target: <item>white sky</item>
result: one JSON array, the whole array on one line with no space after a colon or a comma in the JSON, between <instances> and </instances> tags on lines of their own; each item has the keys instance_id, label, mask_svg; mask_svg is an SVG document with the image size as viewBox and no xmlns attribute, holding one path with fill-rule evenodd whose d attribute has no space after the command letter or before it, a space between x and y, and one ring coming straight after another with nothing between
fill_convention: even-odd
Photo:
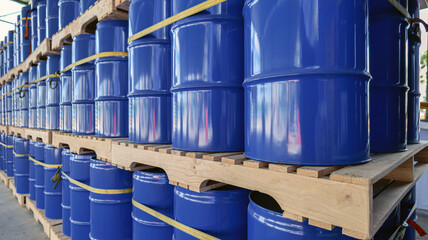
<instances>
[{"instance_id":1,"label":"white sky","mask_svg":"<svg viewBox=\"0 0 428 240\"><path fill-rule=\"evenodd\" d=\"M16 23L18 13L19 15L21 10L21 9L24 5L8 0L0 0L0 6L1 4L0 11L0 16L15 12L19 12L5 17L0 17L1 20L5 20L14 23ZM14 25L2 22L0 22L0 41L3 40L9 30L14 30Z\"/></svg>"}]
</instances>

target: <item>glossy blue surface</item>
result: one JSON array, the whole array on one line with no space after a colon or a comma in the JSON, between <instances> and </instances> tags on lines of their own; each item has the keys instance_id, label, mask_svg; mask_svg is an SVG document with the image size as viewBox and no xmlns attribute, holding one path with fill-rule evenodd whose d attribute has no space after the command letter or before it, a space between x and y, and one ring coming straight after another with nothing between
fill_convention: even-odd
<instances>
[{"instance_id":1,"label":"glossy blue surface","mask_svg":"<svg viewBox=\"0 0 428 240\"><path fill-rule=\"evenodd\" d=\"M31 18L31 14L29 12L27 16L27 11L28 11L32 8L29 6L27 6L22 8L21 13L21 17L23 18L27 17L31 19L26 20L20 22L19 36L20 48L19 47L20 55L20 59L19 63L23 61L29 56L30 48L31 36L31 29L30 27L32 23ZM26 40L25 36L25 32L26 26L28 24L28 37Z\"/></svg>"},{"instance_id":2,"label":"glossy blue surface","mask_svg":"<svg viewBox=\"0 0 428 240\"><path fill-rule=\"evenodd\" d=\"M58 19L59 11L58 0L46 0L46 37L51 39L53 35L58 32L59 28L59 17Z\"/></svg>"},{"instance_id":3,"label":"glossy blue surface","mask_svg":"<svg viewBox=\"0 0 428 240\"><path fill-rule=\"evenodd\" d=\"M342 229L337 227L332 231L326 230L309 225L307 221L303 222L299 222L286 218L282 217L282 211L273 198L258 192L252 192L250 195L250 202L248 208L248 224L247 228L248 234L248 240L257 240L261 239L268 240L278 240L285 239L302 240L311 239L334 240L350 240L355 238L348 237L341 234Z\"/></svg>"},{"instance_id":4,"label":"glossy blue surface","mask_svg":"<svg viewBox=\"0 0 428 240\"><path fill-rule=\"evenodd\" d=\"M129 48L129 141L139 143L171 143L172 120L171 113L171 52L170 25L142 38L131 42ZM129 34L130 36L171 16L171 0L161 0L157 1L149 0L131 0L129 10Z\"/></svg>"},{"instance_id":5,"label":"glossy blue surface","mask_svg":"<svg viewBox=\"0 0 428 240\"><path fill-rule=\"evenodd\" d=\"M4 158L5 160L4 155L5 147L2 145L0 145L0 170L3 171L5 170L5 163ZM4 145L4 133L0 133L0 143L3 143Z\"/></svg>"},{"instance_id":6,"label":"glossy blue surface","mask_svg":"<svg viewBox=\"0 0 428 240\"><path fill-rule=\"evenodd\" d=\"M408 34L408 81L409 88L408 97L408 105L407 109L408 113L408 125L407 140L408 144L412 144L419 143L420 139L420 94L419 86L420 76L420 63L419 65L420 58L419 51L421 44L421 30L419 25L410 26ZM413 1L408 1L408 10L412 17L413 18L419 18L419 0L415 0Z\"/></svg>"},{"instance_id":7,"label":"glossy blue surface","mask_svg":"<svg viewBox=\"0 0 428 240\"><path fill-rule=\"evenodd\" d=\"M28 194L29 192L29 161L28 156L18 156L14 155L14 164L15 168L14 177L14 183L16 188L16 192L19 194ZM18 154L29 154L29 140L17 137L14 141L14 152Z\"/></svg>"},{"instance_id":8,"label":"glossy blue surface","mask_svg":"<svg viewBox=\"0 0 428 240\"><path fill-rule=\"evenodd\" d=\"M37 83L37 128L40 129L45 129L46 127L46 85L45 81L41 81ZM37 78L40 78L46 75L46 66L47 66L46 62L39 62L37 66Z\"/></svg>"},{"instance_id":9,"label":"glossy blue surface","mask_svg":"<svg viewBox=\"0 0 428 240\"><path fill-rule=\"evenodd\" d=\"M177 221L183 224L197 229L223 240L232 240L247 239L247 212L249 191L244 189L232 190L224 190L225 187L201 193L194 192L177 186L174 191L174 216ZM195 238L175 228L173 240L195 239Z\"/></svg>"},{"instance_id":10,"label":"glossy blue surface","mask_svg":"<svg viewBox=\"0 0 428 240\"><path fill-rule=\"evenodd\" d=\"M38 0L37 7L37 46L39 46L42 41L46 38L46 0Z\"/></svg>"},{"instance_id":11,"label":"glossy blue surface","mask_svg":"<svg viewBox=\"0 0 428 240\"><path fill-rule=\"evenodd\" d=\"M70 182L69 182L68 178L63 175L61 176L62 180L62 201L61 205L62 209L62 231L64 235L69 236L71 235L70 228L70 213L71 209L70 200L70 190L69 186ZM62 154L62 172L66 173L68 176L70 173L70 158L72 155L71 151L68 149L63 149Z\"/></svg>"},{"instance_id":12,"label":"glossy blue surface","mask_svg":"<svg viewBox=\"0 0 428 240\"><path fill-rule=\"evenodd\" d=\"M28 95L29 101L29 127L32 128L37 128L37 85L35 84L31 84L28 89L29 89ZM37 79L37 67L35 66L31 66L29 72L29 82L31 82Z\"/></svg>"},{"instance_id":13,"label":"glossy blue surface","mask_svg":"<svg viewBox=\"0 0 428 240\"><path fill-rule=\"evenodd\" d=\"M128 100L127 96L128 90L128 57L106 57L95 59L96 75L95 118L95 135L103 137L128 137ZM96 53L109 52L127 52L128 25L127 21L110 20L97 23L96 38Z\"/></svg>"},{"instance_id":14,"label":"glossy blue surface","mask_svg":"<svg viewBox=\"0 0 428 240\"><path fill-rule=\"evenodd\" d=\"M398 205L389 216L385 221L384 223L375 235L373 240L382 240L389 239L390 237L399 226L401 224L400 221L400 205Z\"/></svg>"},{"instance_id":15,"label":"glossy blue surface","mask_svg":"<svg viewBox=\"0 0 428 240\"><path fill-rule=\"evenodd\" d=\"M30 200L35 201L36 199L35 180L36 182L35 171L35 166L33 161L29 161L29 179L28 177L29 183L29 196ZM35 157L35 146L36 142L31 140L30 139L29 148L29 156L33 158Z\"/></svg>"},{"instance_id":16,"label":"glossy blue surface","mask_svg":"<svg viewBox=\"0 0 428 240\"><path fill-rule=\"evenodd\" d=\"M13 35L14 31L13 30L9 30L11 31L8 31L7 40L7 42L12 42L11 44L7 45L5 49L6 53L6 63L7 71L10 71L14 66L14 50Z\"/></svg>"},{"instance_id":17,"label":"glossy blue surface","mask_svg":"<svg viewBox=\"0 0 428 240\"><path fill-rule=\"evenodd\" d=\"M57 171L57 168L50 168L44 167L44 182L45 188L44 192L45 196L45 216L50 219L62 219L62 209L61 205L62 199L62 186L60 183L55 189L54 187L56 183L51 181L52 177L54 176ZM62 148L56 148L51 145L45 145L44 159L46 164L62 164Z\"/></svg>"},{"instance_id":18,"label":"glossy blue surface","mask_svg":"<svg viewBox=\"0 0 428 240\"><path fill-rule=\"evenodd\" d=\"M243 92L242 83L244 78L243 73L244 58L243 47L243 41L244 35L242 13L243 0L236 0L222 3L211 8L201 13L179 21L174 24L171 31L172 37L172 76L173 114L172 147L180 150L212 152L239 151L244 150L244 139ZM172 15L203 2L203 0L172 0Z\"/></svg>"},{"instance_id":19,"label":"glossy blue surface","mask_svg":"<svg viewBox=\"0 0 428 240\"><path fill-rule=\"evenodd\" d=\"M72 90L72 130L73 134L82 135L91 135L95 134L95 101L94 103L95 95L95 66L92 60L91 62L78 66L72 68ZM95 54L95 34L83 34L74 37L72 47L72 61L75 62Z\"/></svg>"},{"instance_id":20,"label":"glossy blue surface","mask_svg":"<svg viewBox=\"0 0 428 240\"><path fill-rule=\"evenodd\" d=\"M80 0L59 0L58 4L59 8L59 29L61 29L65 27L71 22L79 16L80 2Z\"/></svg>"},{"instance_id":21,"label":"glossy blue surface","mask_svg":"<svg viewBox=\"0 0 428 240\"><path fill-rule=\"evenodd\" d=\"M1 51L0 54L0 75L3 76L5 74L3 68L3 52L5 51ZM0 48L3 48L4 42L2 41L0 41Z\"/></svg>"},{"instance_id":22,"label":"glossy blue surface","mask_svg":"<svg viewBox=\"0 0 428 240\"><path fill-rule=\"evenodd\" d=\"M415 186L405 195L400 204L400 216L401 222L404 222L405 220L409 215L413 207L416 203L416 186ZM408 226L404 235L403 240L415 240L416 238L416 232L414 228L410 226ZM410 217L413 221L417 221L417 216L415 211Z\"/></svg>"},{"instance_id":23,"label":"glossy blue surface","mask_svg":"<svg viewBox=\"0 0 428 240\"><path fill-rule=\"evenodd\" d=\"M45 80L46 88L46 129L51 130L59 130L60 124L60 114L59 110L60 96L60 80L57 76L53 78L48 78ZM60 55L53 55L47 57L47 66L46 73L47 75L54 74L60 70Z\"/></svg>"},{"instance_id":24,"label":"glossy blue surface","mask_svg":"<svg viewBox=\"0 0 428 240\"><path fill-rule=\"evenodd\" d=\"M310 165L344 165L362 163L370 160L369 150L369 124L368 89L370 77L368 70L368 4L366 0L332 1L307 0L290 2L285 0L273 1L252 1L246 2L243 12L245 23L245 80L244 84L245 94L245 153L247 157L263 161Z\"/></svg>"},{"instance_id":25,"label":"glossy blue surface","mask_svg":"<svg viewBox=\"0 0 428 240\"><path fill-rule=\"evenodd\" d=\"M96 2L96 0L80 0L80 15L84 13L88 8Z\"/></svg>"},{"instance_id":26,"label":"glossy blue surface","mask_svg":"<svg viewBox=\"0 0 428 240\"><path fill-rule=\"evenodd\" d=\"M44 181L45 181L44 176L44 167L36 163L34 163L35 173L35 179L36 179L35 183L36 203L36 207L39 209L44 209L45 207L45 196L44 192L45 188ZM46 145L41 142L37 142L34 146L34 150L35 152L34 156L35 160L42 162L44 162L44 146Z\"/></svg>"},{"instance_id":27,"label":"glossy blue surface","mask_svg":"<svg viewBox=\"0 0 428 240\"><path fill-rule=\"evenodd\" d=\"M90 204L89 197L90 193L86 190L77 186L77 185L71 183L69 184L70 192L70 201L71 211L70 215L71 231L71 237L74 239L84 240L87 239L89 240L90 226ZM85 184L90 185L90 164L91 158L95 157L95 155L83 155L73 154L70 159L70 177L81 182Z\"/></svg>"},{"instance_id":28,"label":"glossy blue surface","mask_svg":"<svg viewBox=\"0 0 428 240\"><path fill-rule=\"evenodd\" d=\"M13 67L16 67L21 62L20 49L20 41L21 43L20 34L20 15L17 15L17 21L15 24L13 40L14 42L14 62Z\"/></svg>"},{"instance_id":29,"label":"glossy blue surface","mask_svg":"<svg viewBox=\"0 0 428 240\"><path fill-rule=\"evenodd\" d=\"M132 193L120 194L99 194L91 192L90 195L90 212L91 218L90 229L91 227L90 235L92 239L132 239L132 222L131 213L132 205L131 201L132 197ZM120 169L104 161L91 160L90 169L90 183L91 187L102 189L125 189L132 188L132 172Z\"/></svg>"},{"instance_id":30,"label":"glossy blue surface","mask_svg":"<svg viewBox=\"0 0 428 240\"><path fill-rule=\"evenodd\" d=\"M22 93L17 97L19 97L19 101L20 107L19 106L20 112L20 124L18 124L22 127L29 127L29 88L22 88L23 93ZM29 72L22 72L21 74L20 81L19 85L27 85L29 82ZM19 91L18 89L18 93L19 95Z\"/></svg>"},{"instance_id":31,"label":"glossy blue surface","mask_svg":"<svg viewBox=\"0 0 428 240\"><path fill-rule=\"evenodd\" d=\"M5 149L4 153L6 165L5 166L5 172L6 172L8 177L12 177L14 176L13 157L13 147L5 147ZM13 135L6 135L5 138L5 144L8 145L13 145Z\"/></svg>"},{"instance_id":32,"label":"glossy blue surface","mask_svg":"<svg viewBox=\"0 0 428 240\"><path fill-rule=\"evenodd\" d=\"M71 70L60 74L60 132L72 132L72 79ZM66 45L62 47L61 52L60 65L60 69L64 69L72 63L72 45Z\"/></svg>"},{"instance_id":33,"label":"glossy blue surface","mask_svg":"<svg viewBox=\"0 0 428 240\"><path fill-rule=\"evenodd\" d=\"M153 170L139 171L134 171L133 178L133 199L138 202L145 205L158 212L171 218L173 218L173 212L174 186L169 184L168 175L160 170L152 169ZM174 228L168 224L150 215L134 206L132 207L132 217L133 221L132 225L133 229L133 239L141 239L141 236L150 236L154 239L171 239L173 234Z\"/></svg>"},{"instance_id":34,"label":"glossy blue surface","mask_svg":"<svg viewBox=\"0 0 428 240\"><path fill-rule=\"evenodd\" d=\"M370 85L370 146L371 152L390 152L405 151L407 143L407 94L408 90L407 81L407 32L408 24L404 16L399 13L389 2L379 1L369 1L370 15L370 72L373 77L373 80ZM406 7L406 0L398 1Z\"/></svg>"},{"instance_id":35,"label":"glossy blue surface","mask_svg":"<svg viewBox=\"0 0 428 240\"><path fill-rule=\"evenodd\" d=\"M31 50L34 51L38 45L38 25L37 12L37 8L35 8L31 13L31 22L35 24L32 24L31 26L31 30L30 28L31 34Z\"/></svg>"}]
</instances>

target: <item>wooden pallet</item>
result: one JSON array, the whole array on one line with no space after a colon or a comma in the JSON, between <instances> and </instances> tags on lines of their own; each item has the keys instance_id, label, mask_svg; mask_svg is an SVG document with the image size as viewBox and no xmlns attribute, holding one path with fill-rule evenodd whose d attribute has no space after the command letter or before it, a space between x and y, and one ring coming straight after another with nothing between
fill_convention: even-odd
<instances>
[{"instance_id":1,"label":"wooden pallet","mask_svg":"<svg viewBox=\"0 0 428 240\"><path fill-rule=\"evenodd\" d=\"M98 159L107 161L111 161L111 148L113 140L118 140L121 138L105 138L87 135L74 135L70 133L53 132L52 139L52 145L57 148L61 148L68 147L72 153L79 154L84 154L92 151L96 153Z\"/></svg>"},{"instance_id":2,"label":"wooden pallet","mask_svg":"<svg viewBox=\"0 0 428 240\"><path fill-rule=\"evenodd\" d=\"M50 236L50 240L70 240L71 238L67 236L65 236L62 232L62 223L61 225L57 225L52 227L51 230Z\"/></svg>"},{"instance_id":3,"label":"wooden pallet","mask_svg":"<svg viewBox=\"0 0 428 240\"><path fill-rule=\"evenodd\" d=\"M28 199L29 194L18 194L16 190L16 188L14 184L14 178L11 178L9 181L9 190L10 188L12 192L14 197L17 198L19 205L23 207L26 206L26 199Z\"/></svg>"},{"instance_id":4,"label":"wooden pallet","mask_svg":"<svg viewBox=\"0 0 428 240\"><path fill-rule=\"evenodd\" d=\"M38 222L42 224L45 233L50 239L51 235L51 229L55 226L62 224L62 219L54 219L56 220L46 218L45 215L45 211L43 210L37 209L35 201L33 201L29 199L27 199L26 205L27 209L32 211L34 215L34 219Z\"/></svg>"},{"instance_id":5,"label":"wooden pallet","mask_svg":"<svg viewBox=\"0 0 428 240\"><path fill-rule=\"evenodd\" d=\"M8 126L2 125L0 125L0 132L2 133L9 134L9 130Z\"/></svg>"},{"instance_id":6,"label":"wooden pallet","mask_svg":"<svg viewBox=\"0 0 428 240\"><path fill-rule=\"evenodd\" d=\"M9 126L8 130L11 135L17 136L35 141L40 141L46 144L52 144L52 134L57 131L49 130L48 130L29 128L25 128L19 127Z\"/></svg>"},{"instance_id":7,"label":"wooden pallet","mask_svg":"<svg viewBox=\"0 0 428 240\"><path fill-rule=\"evenodd\" d=\"M63 45L71 43L73 37L81 34L90 33L95 33L96 27L97 22L105 20L128 20L128 13L127 2L123 0L99 0L87 10L84 13L58 32L52 37L52 49L56 50L60 50Z\"/></svg>"},{"instance_id":8,"label":"wooden pallet","mask_svg":"<svg viewBox=\"0 0 428 240\"><path fill-rule=\"evenodd\" d=\"M13 180L13 177L7 177L7 175L4 171L0 171L0 177L1 181L3 181L5 185L5 186L9 188L9 183L12 178Z\"/></svg>"},{"instance_id":9,"label":"wooden pallet","mask_svg":"<svg viewBox=\"0 0 428 240\"><path fill-rule=\"evenodd\" d=\"M328 166L319 167L273 164L246 159L242 153L198 153L174 150L169 146L165 145L157 146L134 144L123 141L114 141L112 147L112 162L126 169L142 165L162 168L167 174L171 184L178 185L198 192L212 189L211 184L215 187L220 183L230 184L244 188L263 192L272 196L284 210L284 216L301 221L308 219L309 224L327 229L331 229L337 226L343 228L342 232L347 235L361 239L367 239L371 238L398 202L405 195L399 195L387 204L383 199L396 190L386 191L374 198L373 191L373 185L382 179L394 179L401 187L401 192L408 190L428 167L428 142L409 146L406 152L387 154L376 154L371 162L354 166ZM414 160L419 162L413 167Z\"/></svg>"}]
</instances>

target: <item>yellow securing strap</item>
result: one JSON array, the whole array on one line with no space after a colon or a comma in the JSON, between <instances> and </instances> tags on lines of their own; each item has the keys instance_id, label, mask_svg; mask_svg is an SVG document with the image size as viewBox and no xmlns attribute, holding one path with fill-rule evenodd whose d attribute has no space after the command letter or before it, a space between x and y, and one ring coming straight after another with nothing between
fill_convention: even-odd
<instances>
[{"instance_id":1,"label":"yellow securing strap","mask_svg":"<svg viewBox=\"0 0 428 240\"><path fill-rule=\"evenodd\" d=\"M12 90L16 90L21 88L24 87L29 87L29 85L23 84L25 85L21 85L13 88Z\"/></svg>"},{"instance_id":2,"label":"yellow securing strap","mask_svg":"<svg viewBox=\"0 0 428 240\"><path fill-rule=\"evenodd\" d=\"M132 204L136 207L154 217L188 234L198 239L205 240L220 240L220 239L207 234L191 227L185 225L160 213L132 199Z\"/></svg>"},{"instance_id":3,"label":"yellow securing strap","mask_svg":"<svg viewBox=\"0 0 428 240\"><path fill-rule=\"evenodd\" d=\"M2 95L1 95L0 99L1 98L6 95L12 95L12 93L10 92L6 93L5 93Z\"/></svg>"},{"instance_id":4,"label":"yellow securing strap","mask_svg":"<svg viewBox=\"0 0 428 240\"><path fill-rule=\"evenodd\" d=\"M57 168L63 166L60 164L47 164L34 159L35 158L29 157L29 161L30 160L44 167L51 168Z\"/></svg>"},{"instance_id":5,"label":"yellow securing strap","mask_svg":"<svg viewBox=\"0 0 428 240\"><path fill-rule=\"evenodd\" d=\"M30 155L28 154L19 154L14 151L13 150L13 154L18 157L25 157Z\"/></svg>"},{"instance_id":6,"label":"yellow securing strap","mask_svg":"<svg viewBox=\"0 0 428 240\"><path fill-rule=\"evenodd\" d=\"M63 172L62 173L63 175L68 178L69 181L74 184L84 189L94 193L101 194L121 194L132 193L132 188L124 189L101 189L92 187L78 181L69 177L68 175Z\"/></svg>"},{"instance_id":7,"label":"yellow securing strap","mask_svg":"<svg viewBox=\"0 0 428 240\"><path fill-rule=\"evenodd\" d=\"M8 148L13 148L13 145L7 145L3 143L0 142L0 146L1 145Z\"/></svg>"},{"instance_id":8,"label":"yellow securing strap","mask_svg":"<svg viewBox=\"0 0 428 240\"><path fill-rule=\"evenodd\" d=\"M143 30L135 34L128 38L128 43L138 39L164 27L174 23L182 19L190 16L195 14L226 1L227 0L208 0L206 1L186 10L181 12L162 21Z\"/></svg>"},{"instance_id":9,"label":"yellow securing strap","mask_svg":"<svg viewBox=\"0 0 428 240\"><path fill-rule=\"evenodd\" d=\"M50 74L48 75L47 75L38 79L35 80L29 83L29 85L32 84L34 84L42 81L50 77L59 77L59 75L55 74ZM24 86L28 87L28 85L23 85L21 86L17 86L20 87L26 87Z\"/></svg>"},{"instance_id":10,"label":"yellow securing strap","mask_svg":"<svg viewBox=\"0 0 428 240\"><path fill-rule=\"evenodd\" d=\"M7 48L5 47L8 45L13 44L13 41L12 41L5 43L1 49Z\"/></svg>"},{"instance_id":11,"label":"yellow securing strap","mask_svg":"<svg viewBox=\"0 0 428 240\"><path fill-rule=\"evenodd\" d=\"M31 17L24 17L23 19L22 17L20 21L23 21L29 19L27 20L31 20Z\"/></svg>"}]
</instances>

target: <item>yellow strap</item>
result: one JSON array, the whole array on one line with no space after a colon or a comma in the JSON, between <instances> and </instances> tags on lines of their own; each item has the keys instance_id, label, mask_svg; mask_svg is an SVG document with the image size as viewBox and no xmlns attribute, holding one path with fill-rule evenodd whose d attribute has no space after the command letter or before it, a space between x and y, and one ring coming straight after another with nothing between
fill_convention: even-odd
<instances>
[{"instance_id":1,"label":"yellow strap","mask_svg":"<svg viewBox=\"0 0 428 240\"><path fill-rule=\"evenodd\" d=\"M50 77L59 77L59 75L55 74L50 74L48 75L47 75L38 79L35 80L29 83L29 85L32 84L34 84L42 81ZM27 86L28 88L28 85Z\"/></svg>"},{"instance_id":2,"label":"yellow strap","mask_svg":"<svg viewBox=\"0 0 428 240\"><path fill-rule=\"evenodd\" d=\"M4 44L6 45L3 45L2 49L6 48L7 45L13 44L13 41L11 41L6 43Z\"/></svg>"},{"instance_id":3,"label":"yellow strap","mask_svg":"<svg viewBox=\"0 0 428 240\"><path fill-rule=\"evenodd\" d=\"M7 93L6 93L2 95L1 94L1 98L6 95L13 95L11 94L13 93L9 92Z\"/></svg>"},{"instance_id":4,"label":"yellow strap","mask_svg":"<svg viewBox=\"0 0 428 240\"><path fill-rule=\"evenodd\" d=\"M151 33L164 27L174 23L182 19L198 13L211 7L226 1L227 0L208 0L206 1L186 10L181 12L162 21L143 30L135 34L128 38L128 43L135 40L145 36Z\"/></svg>"},{"instance_id":5,"label":"yellow strap","mask_svg":"<svg viewBox=\"0 0 428 240\"><path fill-rule=\"evenodd\" d=\"M101 189L92 187L78 181L69 177L68 175L63 172L62 173L63 175L68 178L69 181L74 184L84 189L94 193L101 194L121 194L132 193L132 188L124 189Z\"/></svg>"},{"instance_id":6,"label":"yellow strap","mask_svg":"<svg viewBox=\"0 0 428 240\"><path fill-rule=\"evenodd\" d=\"M44 167L51 168L57 168L63 166L60 164L46 164L37 160L33 159L35 158L29 157L29 161L30 160Z\"/></svg>"},{"instance_id":7,"label":"yellow strap","mask_svg":"<svg viewBox=\"0 0 428 240\"><path fill-rule=\"evenodd\" d=\"M13 148L13 145L7 145L3 143L0 142L0 146L1 145L8 148Z\"/></svg>"},{"instance_id":8,"label":"yellow strap","mask_svg":"<svg viewBox=\"0 0 428 240\"><path fill-rule=\"evenodd\" d=\"M25 87L29 87L29 85L21 85L16 87L15 87L11 90L15 90Z\"/></svg>"},{"instance_id":9,"label":"yellow strap","mask_svg":"<svg viewBox=\"0 0 428 240\"><path fill-rule=\"evenodd\" d=\"M207 234L191 227L185 225L160 213L132 199L132 204L136 207L154 217L188 234L198 239L205 240L220 240L220 239Z\"/></svg>"},{"instance_id":10,"label":"yellow strap","mask_svg":"<svg viewBox=\"0 0 428 240\"><path fill-rule=\"evenodd\" d=\"M13 154L18 157L25 157L30 155L28 154L19 154L14 151L13 150Z\"/></svg>"},{"instance_id":11,"label":"yellow strap","mask_svg":"<svg viewBox=\"0 0 428 240\"><path fill-rule=\"evenodd\" d=\"M20 21L23 21L29 19L27 20L31 20L31 17L24 17L23 19L22 17Z\"/></svg>"}]
</instances>

